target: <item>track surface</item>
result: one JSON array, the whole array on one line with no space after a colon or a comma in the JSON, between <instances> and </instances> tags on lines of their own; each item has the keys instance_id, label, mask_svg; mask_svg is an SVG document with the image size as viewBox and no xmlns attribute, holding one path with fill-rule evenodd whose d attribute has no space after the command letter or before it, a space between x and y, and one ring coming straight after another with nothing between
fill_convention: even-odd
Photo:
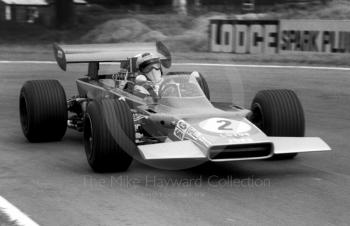
<instances>
[{"instance_id":1,"label":"track surface","mask_svg":"<svg viewBox=\"0 0 350 226\"><path fill-rule=\"evenodd\" d=\"M350 147L349 143L350 125L350 83L349 72L344 71L324 70L240 68L227 68L218 71L218 68L201 66L200 71L207 77L213 101L231 102L234 96L236 102L248 106L255 93L260 89L273 88L287 88L294 89L302 101L306 115L307 128L306 135L322 137L333 148L334 152L302 154L292 161L259 161L218 164L208 164L191 170L175 171L159 170L134 162L128 172L117 174L94 174L88 166L83 149L81 133L69 130L62 142L53 143L29 144L21 133L18 114L18 97L20 88L26 79L58 79L64 86L68 96L75 94L75 79L85 72L86 66L72 66L67 73L60 71L56 65L12 65L0 64L0 194L29 215L41 225L230 225L348 225L350 221ZM197 67L185 67L189 72ZM174 66L173 70L185 70Z\"/></svg>"}]
</instances>

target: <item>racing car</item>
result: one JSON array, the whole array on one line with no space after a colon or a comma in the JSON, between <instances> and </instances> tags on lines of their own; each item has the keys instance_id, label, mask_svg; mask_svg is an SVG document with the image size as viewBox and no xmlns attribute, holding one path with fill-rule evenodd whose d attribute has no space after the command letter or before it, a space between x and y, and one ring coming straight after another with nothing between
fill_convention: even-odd
<instances>
[{"instance_id":1,"label":"racing car","mask_svg":"<svg viewBox=\"0 0 350 226\"><path fill-rule=\"evenodd\" d=\"M22 131L29 142L60 141L68 128L83 132L84 147L88 163L95 172L126 171L134 159L150 165L170 169L178 169L195 166L209 161L220 162L265 159L291 159L301 152L327 151L332 149L319 137L304 137L305 123L303 108L296 94L291 90L284 89L259 91L255 96L249 109L234 105L228 111L215 107L210 100L209 86L204 76L198 71L184 72L172 71L164 75L158 94L140 96L134 89L138 72L135 66L135 54L149 52L159 56L162 66L169 69L172 63L171 53L162 42L154 43L65 45L54 44L54 55L60 68L66 70L68 63L88 63L88 71L86 76L76 81L78 94L67 100L64 89L57 80L32 80L25 83L20 91L19 106ZM100 73L100 66L105 63L120 64L120 69L114 73L106 74Z\"/></svg>"}]
</instances>

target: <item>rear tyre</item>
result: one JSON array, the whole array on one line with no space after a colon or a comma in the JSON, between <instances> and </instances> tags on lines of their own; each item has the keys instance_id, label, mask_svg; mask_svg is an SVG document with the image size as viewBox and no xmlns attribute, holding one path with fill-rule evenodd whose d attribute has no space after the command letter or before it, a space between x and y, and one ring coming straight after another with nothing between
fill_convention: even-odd
<instances>
[{"instance_id":1,"label":"rear tyre","mask_svg":"<svg viewBox=\"0 0 350 226\"><path fill-rule=\"evenodd\" d=\"M63 88L57 80L32 80L25 83L21 89L19 99L20 121L23 133L29 142L33 142L56 141L61 140L65 133L67 128L67 119L68 115L67 110L66 96Z\"/></svg>"},{"instance_id":2,"label":"rear tyre","mask_svg":"<svg viewBox=\"0 0 350 226\"><path fill-rule=\"evenodd\" d=\"M252 114L250 120L268 136L295 137L303 137L305 132L305 122L303 108L296 94L291 90L280 89L282 90L265 90L258 92L252 102L251 108ZM277 154L272 157L272 159L293 159L298 153L289 153L287 154Z\"/></svg>"},{"instance_id":3,"label":"rear tyre","mask_svg":"<svg viewBox=\"0 0 350 226\"><path fill-rule=\"evenodd\" d=\"M88 105L84 120L84 142L85 150L88 162L92 169L96 172L118 172L127 170L132 162L132 156L136 149L135 140L135 131L132 114L127 104L123 101L111 99L103 99L90 102Z\"/></svg>"},{"instance_id":4,"label":"rear tyre","mask_svg":"<svg viewBox=\"0 0 350 226\"><path fill-rule=\"evenodd\" d=\"M210 102L210 92L208 84L206 80L202 74L198 72L197 71L198 75L199 76L195 76L197 81L205 95ZM167 73L167 75L185 74L190 74L193 72L171 72Z\"/></svg>"}]
</instances>

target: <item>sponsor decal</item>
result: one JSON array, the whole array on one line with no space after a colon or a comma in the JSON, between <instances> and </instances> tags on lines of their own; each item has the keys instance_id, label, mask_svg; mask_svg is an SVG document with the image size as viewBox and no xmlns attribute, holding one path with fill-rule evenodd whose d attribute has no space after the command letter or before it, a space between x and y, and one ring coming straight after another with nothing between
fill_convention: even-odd
<instances>
[{"instance_id":1,"label":"sponsor decal","mask_svg":"<svg viewBox=\"0 0 350 226\"><path fill-rule=\"evenodd\" d=\"M191 139L196 140L202 135L193 127L189 127L186 133L186 135Z\"/></svg>"},{"instance_id":2,"label":"sponsor decal","mask_svg":"<svg viewBox=\"0 0 350 226\"><path fill-rule=\"evenodd\" d=\"M175 137L176 137L180 140L184 140L186 132L187 132L187 129L191 126L188 123L183 120L179 120L176 125L175 130L174 128L174 133Z\"/></svg>"},{"instance_id":3,"label":"sponsor decal","mask_svg":"<svg viewBox=\"0 0 350 226\"><path fill-rule=\"evenodd\" d=\"M198 141L206 147L210 147L212 144L210 141L203 136L200 136L198 139Z\"/></svg>"},{"instance_id":4,"label":"sponsor decal","mask_svg":"<svg viewBox=\"0 0 350 226\"><path fill-rule=\"evenodd\" d=\"M61 58L63 58L63 54L62 50L58 50L57 53L57 58L63 59Z\"/></svg>"},{"instance_id":5,"label":"sponsor decal","mask_svg":"<svg viewBox=\"0 0 350 226\"><path fill-rule=\"evenodd\" d=\"M233 137L237 138L248 137L249 135L249 133L248 132L244 132L242 133L220 133L219 136L227 138L231 138Z\"/></svg>"},{"instance_id":6,"label":"sponsor decal","mask_svg":"<svg viewBox=\"0 0 350 226\"><path fill-rule=\"evenodd\" d=\"M175 129L174 130L174 136L178 138L180 140L191 140L195 142L196 143L201 144L207 147L209 147L211 144L202 134L189 124L183 120L179 120L176 125Z\"/></svg>"},{"instance_id":7,"label":"sponsor decal","mask_svg":"<svg viewBox=\"0 0 350 226\"><path fill-rule=\"evenodd\" d=\"M182 130L186 131L189 126L185 121L181 120L179 120L177 126Z\"/></svg>"},{"instance_id":8,"label":"sponsor decal","mask_svg":"<svg viewBox=\"0 0 350 226\"><path fill-rule=\"evenodd\" d=\"M228 142L232 144L250 143L254 141L250 138L231 138L227 140L229 141Z\"/></svg>"},{"instance_id":9,"label":"sponsor decal","mask_svg":"<svg viewBox=\"0 0 350 226\"><path fill-rule=\"evenodd\" d=\"M183 130L182 130L177 127L176 127L174 131L174 136L178 138L179 140L183 140L184 138L184 134L185 134Z\"/></svg>"}]
</instances>

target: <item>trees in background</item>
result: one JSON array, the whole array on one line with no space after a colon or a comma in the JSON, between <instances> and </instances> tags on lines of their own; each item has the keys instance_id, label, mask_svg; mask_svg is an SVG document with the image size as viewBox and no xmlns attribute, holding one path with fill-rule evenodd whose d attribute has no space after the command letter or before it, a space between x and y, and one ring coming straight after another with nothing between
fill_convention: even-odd
<instances>
[{"instance_id":1,"label":"trees in background","mask_svg":"<svg viewBox=\"0 0 350 226\"><path fill-rule=\"evenodd\" d=\"M74 4L73 0L54 0L53 4L54 4L55 11L56 17L55 22L56 20L56 28L60 29L64 29L74 25L74 16L75 18Z\"/></svg>"},{"instance_id":2,"label":"trees in background","mask_svg":"<svg viewBox=\"0 0 350 226\"><path fill-rule=\"evenodd\" d=\"M85 0L91 3L98 4L115 6L122 5L126 5L135 4L152 6L167 5L173 5L175 1L180 1L178 0ZM226 5L241 5L244 0L186 0L187 4L190 5L221 5L219 4ZM318 1L322 3L326 3L331 1L333 0L282 0L284 1L278 0L255 0L256 4L259 5L265 5L278 4L298 2L308 2L312 3L313 2Z\"/></svg>"}]
</instances>

